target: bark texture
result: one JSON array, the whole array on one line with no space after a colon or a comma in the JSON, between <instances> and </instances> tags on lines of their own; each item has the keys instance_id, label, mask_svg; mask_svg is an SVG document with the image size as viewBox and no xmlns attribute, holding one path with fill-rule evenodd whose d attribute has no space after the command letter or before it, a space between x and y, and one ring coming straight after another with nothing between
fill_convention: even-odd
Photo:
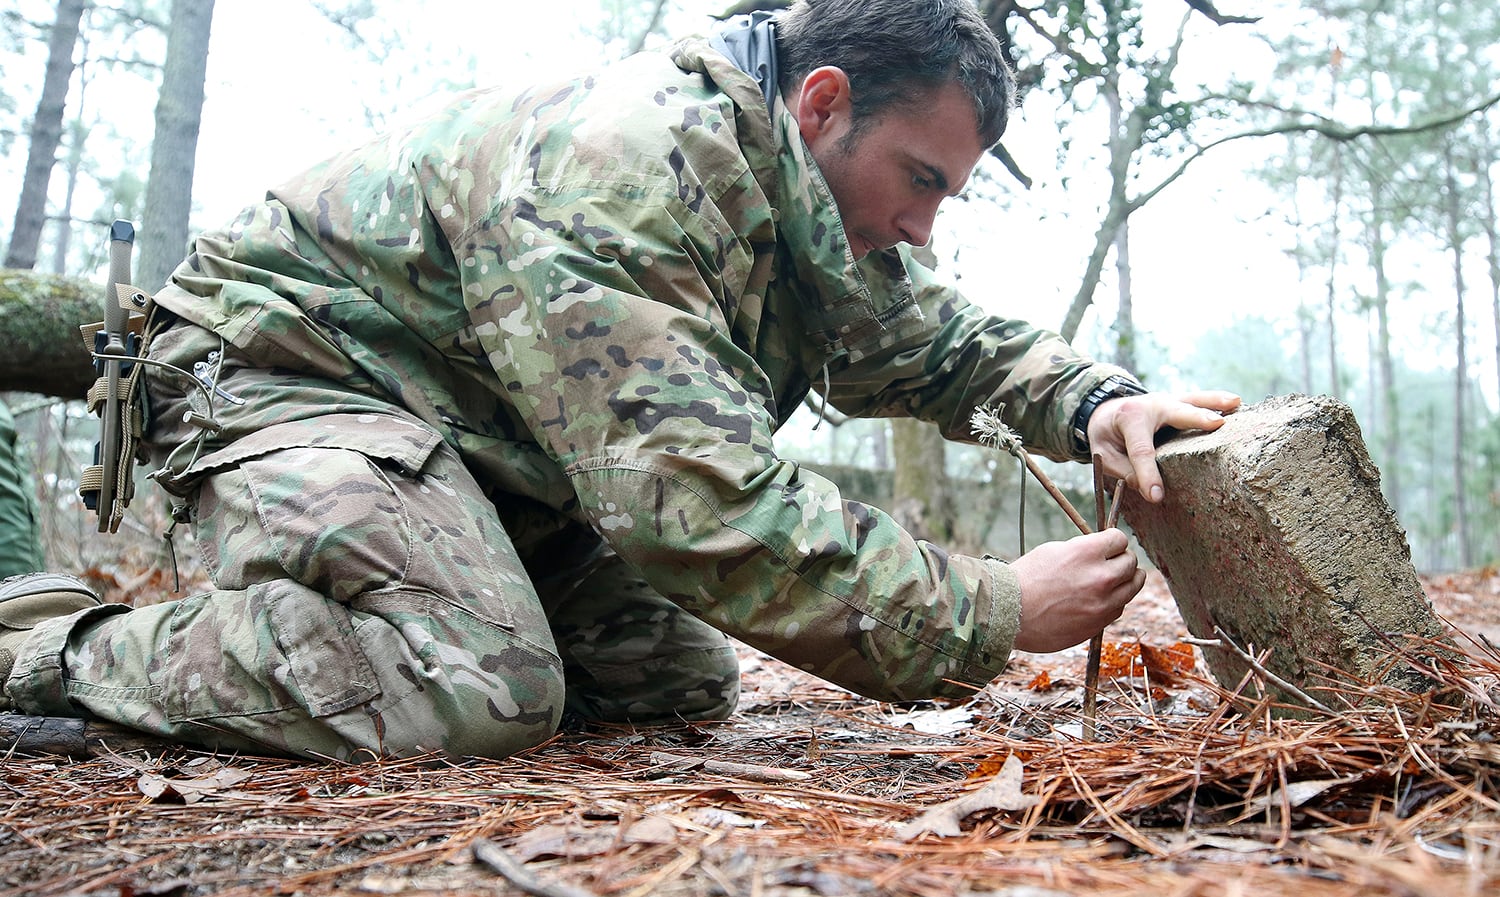
<instances>
[{"instance_id":1,"label":"bark texture","mask_svg":"<svg viewBox=\"0 0 1500 897\"><path fill-rule=\"evenodd\" d=\"M162 84L158 95L152 151L139 244L139 260L134 282L152 293L159 289L187 251L196 150L204 101L208 51L214 5L213 0L174 0Z\"/></svg>"},{"instance_id":2,"label":"bark texture","mask_svg":"<svg viewBox=\"0 0 1500 897\"><path fill-rule=\"evenodd\" d=\"M67 95L74 68L73 56L86 0L61 0L49 39L48 59L41 95L31 124L28 160L5 260L4 267L31 269L35 264L46 214L47 193L60 142Z\"/></svg>"},{"instance_id":3,"label":"bark texture","mask_svg":"<svg viewBox=\"0 0 1500 897\"><path fill-rule=\"evenodd\" d=\"M1371 461L1351 409L1335 399L1292 396L1270 399L1233 414L1218 431L1180 436L1162 447L1158 459L1168 492L1164 502L1154 506L1127 492L1124 516L1167 581L1189 629L1202 639L1216 639L1220 629L1242 648L1270 652L1263 666L1280 678L1334 708L1342 703L1323 686L1371 682L1415 692L1430 688L1430 681L1405 662L1391 660L1396 648L1410 649L1409 636L1446 644L1446 631L1430 610L1412 564L1405 534L1381 493L1379 472ZM1224 686L1234 688L1252 668L1230 649L1206 648L1203 653L1214 676ZM1304 703L1294 694L1269 681L1267 690L1291 706Z\"/></svg>"},{"instance_id":4,"label":"bark texture","mask_svg":"<svg viewBox=\"0 0 1500 897\"><path fill-rule=\"evenodd\" d=\"M0 328L5 348L0 353L0 391L21 391L81 400L96 376L79 332L79 325L102 319L103 287L75 278L0 268Z\"/></svg>"}]
</instances>

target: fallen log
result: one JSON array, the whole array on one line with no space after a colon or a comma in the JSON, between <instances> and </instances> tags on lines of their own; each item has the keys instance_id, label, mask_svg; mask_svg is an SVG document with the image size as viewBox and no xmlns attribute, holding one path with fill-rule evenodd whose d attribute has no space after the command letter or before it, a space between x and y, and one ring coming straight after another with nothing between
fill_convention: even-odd
<instances>
[{"instance_id":1,"label":"fallen log","mask_svg":"<svg viewBox=\"0 0 1500 897\"><path fill-rule=\"evenodd\" d=\"M144 750L154 752L178 746L171 742L104 721L73 718L30 716L0 712L0 755L23 754L43 754L85 759L109 753L119 753Z\"/></svg>"},{"instance_id":2,"label":"fallen log","mask_svg":"<svg viewBox=\"0 0 1500 897\"><path fill-rule=\"evenodd\" d=\"M1127 493L1123 515L1165 580L1213 675L1228 688L1252 674L1283 708L1325 712L1389 697L1368 686L1373 683L1413 694L1430 691L1439 685L1435 658L1453 648L1446 628L1433 614L1411 562L1405 534L1381 492L1379 471L1371 460L1350 407L1327 397L1285 396L1251 405L1228 417L1217 431L1179 435L1161 446L1156 458L1166 485L1166 499L1156 506Z\"/></svg>"}]
</instances>

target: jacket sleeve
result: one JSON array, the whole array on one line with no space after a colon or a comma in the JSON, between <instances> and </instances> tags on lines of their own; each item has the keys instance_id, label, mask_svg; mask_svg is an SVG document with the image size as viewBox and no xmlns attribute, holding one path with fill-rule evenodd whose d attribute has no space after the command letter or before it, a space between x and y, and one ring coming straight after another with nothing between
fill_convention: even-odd
<instances>
[{"instance_id":1,"label":"jacket sleeve","mask_svg":"<svg viewBox=\"0 0 1500 897\"><path fill-rule=\"evenodd\" d=\"M747 348L735 343L731 319L747 312L735 280L753 256L745 221L730 223L684 169L671 189L594 182L528 190L453 240L475 329L502 386L537 441L571 479L581 511L617 553L665 596L727 633L856 692L888 701L967 693L1002 670L1019 625L1019 588L1008 568L993 561L949 554L934 545L915 541L880 510L842 498L835 484L777 456L772 440L774 395Z\"/></svg>"},{"instance_id":2,"label":"jacket sleeve","mask_svg":"<svg viewBox=\"0 0 1500 897\"><path fill-rule=\"evenodd\" d=\"M948 439L974 442L969 420L977 406L1000 407L1004 419L1030 449L1055 460L1086 460L1073 451L1069 430L1073 415L1089 391L1113 374L1130 376L1125 370L1082 356L1057 334L1020 321L987 314L967 301L956 289L939 281L933 273L908 257L904 259L927 324L926 330L848 365L831 367L830 404L854 417L910 416L936 423Z\"/></svg>"}]
</instances>

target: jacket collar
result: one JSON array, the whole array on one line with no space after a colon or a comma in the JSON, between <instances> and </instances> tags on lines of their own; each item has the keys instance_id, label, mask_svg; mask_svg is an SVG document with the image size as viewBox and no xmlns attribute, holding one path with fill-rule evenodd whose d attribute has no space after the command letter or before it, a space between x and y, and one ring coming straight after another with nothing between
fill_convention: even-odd
<instances>
[{"instance_id":1,"label":"jacket collar","mask_svg":"<svg viewBox=\"0 0 1500 897\"><path fill-rule=\"evenodd\" d=\"M710 38L711 47L731 60L739 70L753 77L759 85L767 110L773 106L779 83L779 73L775 40L775 17L771 12L757 11L749 15L735 16L724 23Z\"/></svg>"},{"instance_id":2,"label":"jacket collar","mask_svg":"<svg viewBox=\"0 0 1500 897\"><path fill-rule=\"evenodd\" d=\"M672 59L681 69L703 73L735 102L739 145L778 218L779 248L787 256L809 336L818 342L829 361L842 356L852 363L926 326L906 270L907 254L894 249L871 253L855 262L833 197L779 91L771 93L772 105L768 108L761 84L701 38L680 41L672 51Z\"/></svg>"}]
</instances>

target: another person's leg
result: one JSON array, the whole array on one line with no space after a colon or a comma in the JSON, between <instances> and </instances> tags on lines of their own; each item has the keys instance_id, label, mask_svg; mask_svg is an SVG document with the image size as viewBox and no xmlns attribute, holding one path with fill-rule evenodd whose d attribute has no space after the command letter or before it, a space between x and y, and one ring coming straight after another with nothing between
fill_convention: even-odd
<instances>
[{"instance_id":1,"label":"another person's leg","mask_svg":"<svg viewBox=\"0 0 1500 897\"><path fill-rule=\"evenodd\" d=\"M40 571L43 565L39 526L39 514L30 473L29 461L17 434L9 408L0 401L0 578Z\"/></svg>"}]
</instances>

